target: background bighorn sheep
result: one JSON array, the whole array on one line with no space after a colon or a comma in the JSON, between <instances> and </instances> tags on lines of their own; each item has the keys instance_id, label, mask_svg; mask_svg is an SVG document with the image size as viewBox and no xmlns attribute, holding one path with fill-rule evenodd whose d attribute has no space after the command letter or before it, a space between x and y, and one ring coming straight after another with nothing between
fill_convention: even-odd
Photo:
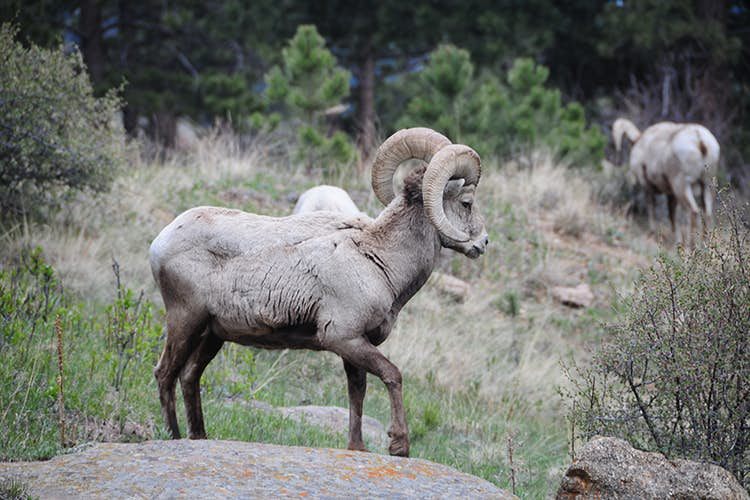
<instances>
[{"instance_id":1,"label":"background bighorn sheep","mask_svg":"<svg viewBox=\"0 0 750 500\"><path fill-rule=\"evenodd\" d=\"M175 410L175 385L179 376L185 405L189 438L206 438L199 387L200 376L226 340L263 348L300 348L331 351L342 357L347 378L350 408L349 449L365 450L360 427L367 372L377 375L387 387L391 401L390 454L409 456L409 439L402 398L402 373L375 347L386 340L402 307L424 285L436 265L441 247L449 247L473 259L484 253L488 240L483 221L475 205L475 190L481 174L479 156L468 146L451 144L447 138L427 128L400 130L381 145L373 162L372 183L376 196L387 206L375 220L331 212L318 212L274 218L224 208L200 207L187 210L161 231L151 245L149 255L152 271L166 306L167 340L155 370L163 415L174 439L180 436ZM392 177L399 164L414 157L425 160L429 166L411 172L401 192L394 195Z\"/></svg>"},{"instance_id":2,"label":"background bighorn sheep","mask_svg":"<svg viewBox=\"0 0 750 500\"><path fill-rule=\"evenodd\" d=\"M704 226L712 216L713 208L712 178L715 174L719 159L720 149L718 142L708 129L699 124L687 123L661 122L653 125L641 132L631 121L620 117L613 123L612 132L617 152L621 149L623 134L633 143L629 157L630 170L645 191L650 230L654 230L654 216L655 194L662 193L667 196L669 216L676 242L682 242L681 231L675 219L677 206L682 207L689 215L689 225L685 241L689 244L696 222L696 216L702 212L695 197L702 198L703 212L705 216Z\"/></svg>"},{"instance_id":3,"label":"background bighorn sheep","mask_svg":"<svg viewBox=\"0 0 750 500\"><path fill-rule=\"evenodd\" d=\"M296 214L317 211L332 211L350 215L360 215L361 213L347 192L340 188L328 185L320 185L311 188L302 193L297 201L292 213Z\"/></svg>"}]
</instances>

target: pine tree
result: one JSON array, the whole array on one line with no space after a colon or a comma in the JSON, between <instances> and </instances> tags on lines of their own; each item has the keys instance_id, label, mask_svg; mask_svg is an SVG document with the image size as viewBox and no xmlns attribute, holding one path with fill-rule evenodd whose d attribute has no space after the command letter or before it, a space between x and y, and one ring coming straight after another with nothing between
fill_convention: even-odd
<instances>
[{"instance_id":1,"label":"pine tree","mask_svg":"<svg viewBox=\"0 0 750 500\"><path fill-rule=\"evenodd\" d=\"M468 51L449 45L442 45L432 53L427 67L421 72L415 95L409 103L403 116L399 121L400 126L431 126L447 135L451 140L472 145L480 154L504 157L538 147L548 148L571 162L596 162L602 158L606 139L596 128L587 127L583 107L575 101L564 106L559 90L544 87L549 74L548 68L536 64L530 59L516 59L504 82L497 75L486 72L475 79L473 66Z\"/></svg>"},{"instance_id":2,"label":"pine tree","mask_svg":"<svg viewBox=\"0 0 750 500\"><path fill-rule=\"evenodd\" d=\"M266 75L266 95L270 103L281 103L297 128L300 151L309 168L326 161L345 163L353 160L355 152L344 132L337 132L327 139L324 129L324 112L339 103L349 95L350 73L337 65L335 57L326 47L325 40L319 35L314 25L301 25L282 52L283 64L272 68Z\"/></svg>"}]
</instances>

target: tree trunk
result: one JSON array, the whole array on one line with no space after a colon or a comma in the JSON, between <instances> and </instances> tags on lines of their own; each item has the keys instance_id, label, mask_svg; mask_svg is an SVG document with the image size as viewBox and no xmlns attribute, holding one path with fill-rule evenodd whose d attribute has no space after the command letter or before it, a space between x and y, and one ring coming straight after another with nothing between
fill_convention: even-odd
<instances>
[{"instance_id":1,"label":"tree trunk","mask_svg":"<svg viewBox=\"0 0 750 500\"><path fill-rule=\"evenodd\" d=\"M176 124L177 120L175 115L172 111L161 110L154 113L154 121L152 129L153 139L167 149L171 149L175 146L176 128Z\"/></svg>"},{"instance_id":2,"label":"tree trunk","mask_svg":"<svg viewBox=\"0 0 750 500\"><path fill-rule=\"evenodd\" d=\"M135 38L135 15L131 0L119 0L118 4L119 18L118 28L121 34L122 40L118 57L120 64L120 72L128 78L131 74L130 48ZM125 101L123 109L123 119L125 130L132 137L136 137L137 131L139 111L128 97L129 88L125 87Z\"/></svg>"},{"instance_id":3,"label":"tree trunk","mask_svg":"<svg viewBox=\"0 0 750 500\"><path fill-rule=\"evenodd\" d=\"M358 146L360 154L360 172L364 170L369 163L370 158L374 149L376 140L375 132L375 55L371 43L368 43L360 55L359 60L359 84L358 107L358 122L360 129L360 133L358 141Z\"/></svg>"},{"instance_id":4,"label":"tree trunk","mask_svg":"<svg viewBox=\"0 0 750 500\"><path fill-rule=\"evenodd\" d=\"M97 0L81 0L80 7L80 16L81 48L82 54L94 86L102 83L104 68L104 57L102 27L102 15L100 2Z\"/></svg>"}]
</instances>

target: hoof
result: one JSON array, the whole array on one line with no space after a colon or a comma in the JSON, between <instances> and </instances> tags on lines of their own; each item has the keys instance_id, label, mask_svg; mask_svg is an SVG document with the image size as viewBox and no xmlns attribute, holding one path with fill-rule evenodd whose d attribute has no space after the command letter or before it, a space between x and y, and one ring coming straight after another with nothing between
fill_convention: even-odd
<instances>
[{"instance_id":1,"label":"hoof","mask_svg":"<svg viewBox=\"0 0 750 500\"><path fill-rule=\"evenodd\" d=\"M347 449L353 451L369 452L369 450L365 447L363 443L349 443Z\"/></svg>"},{"instance_id":2,"label":"hoof","mask_svg":"<svg viewBox=\"0 0 750 500\"><path fill-rule=\"evenodd\" d=\"M410 446L409 443L408 438L403 438L399 439L397 438L393 438L389 446L389 454L395 456L405 457L409 457L409 450Z\"/></svg>"}]
</instances>

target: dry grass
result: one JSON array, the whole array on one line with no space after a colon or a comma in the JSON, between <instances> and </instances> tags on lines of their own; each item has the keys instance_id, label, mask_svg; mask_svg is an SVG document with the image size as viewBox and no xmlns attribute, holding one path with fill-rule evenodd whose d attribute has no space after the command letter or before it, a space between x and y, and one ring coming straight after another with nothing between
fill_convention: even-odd
<instances>
[{"instance_id":1,"label":"dry grass","mask_svg":"<svg viewBox=\"0 0 750 500\"><path fill-rule=\"evenodd\" d=\"M595 185L564 166L554 164L549 157L539 156L523 169L513 164L485 167L479 191L481 205L490 233L491 244L486 255L478 261L469 261L448 251L443 266L471 283L473 292L463 304L454 304L429 284L406 307L393 334L383 347L384 352L405 371L418 374L432 373L446 387L458 389L477 384L481 395L495 401L522 399L536 403L548 411L557 407L556 387L566 382L559 361L585 357L587 344L600 341L597 322L607 320L618 294L627 294L636 275L659 249L654 242L617 212L604 207L595 199ZM554 301L547 291L555 285L572 286L588 282L596 296L594 307L588 310L573 310Z\"/></svg>"},{"instance_id":2,"label":"dry grass","mask_svg":"<svg viewBox=\"0 0 750 500\"><path fill-rule=\"evenodd\" d=\"M158 298L147 260L148 247L160 229L191 204L190 193L201 195L221 184L218 201L228 205L241 205L250 194L231 189L233 184L239 185L261 172L273 173L275 165L270 153L278 149L278 145L266 143L257 147L242 148L236 136L228 134L212 134L200 140L194 150L172 154L162 161L145 162L136 154L131 159L131 168L116 180L109 194L96 198L83 194L70 203L47 224L22 223L19 227L5 228L3 243L9 255L18 254L21 248L41 246L48 262L60 273L67 288L91 299L102 299L111 292L114 278L110 268L114 258L121 266L123 281L135 289L144 289L154 301ZM303 182L301 171L289 168L287 173L299 184ZM269 214L287 208L270 206ZM196 198L196 204L204 203Z\"/></svg>"},{"instance_id":3,"label":"dry grass","mask_svg":"<svg viewBox=\"0 0 750 500\"><path fill-rule=\"evenodd\" d=\"M472 284L470 297L459 305L429 285L404 309L396 329L383 349L404 372L422 376L430 372L447 388L463 388L475 384L482 395L498 400L522 395L549 408L555 407L555 386L563 382L559 360L581 352L585 343L596 339L596 322L619 293L626 293L636 274L657 250L656 245L638 229L633 230L623 216L595 201L595 185L569 169L553 163L549 157L537 156L527 166L486 164L478 195L492 241L486 256L474 262L447 251L440 267ZM42 246L47 261L60 273L67 289L95 301L112 296L112 259L119 261L123 282L159 302L147 262L149 241L179 212L192 205L215 203L277 215L290 212L299 191L327 180L320 174L307 175L301 167L292 164L282 145L270 139L248 147L232 135L213 133L201 139L193 151L172 155L162 162L145 162L136 157L108 195L98 199L82 196L47 225L27 224L6 233L1 245L12 255L23 246ZM553 301L547 292L552 285L574 285L583 281L590 284L596 296L594 312L569 309ZM365 179L354 175L338 178L362 209L374 214L380 209ZM266 183L255 186L256 178Z\"/></svg>"}]
</instances>

